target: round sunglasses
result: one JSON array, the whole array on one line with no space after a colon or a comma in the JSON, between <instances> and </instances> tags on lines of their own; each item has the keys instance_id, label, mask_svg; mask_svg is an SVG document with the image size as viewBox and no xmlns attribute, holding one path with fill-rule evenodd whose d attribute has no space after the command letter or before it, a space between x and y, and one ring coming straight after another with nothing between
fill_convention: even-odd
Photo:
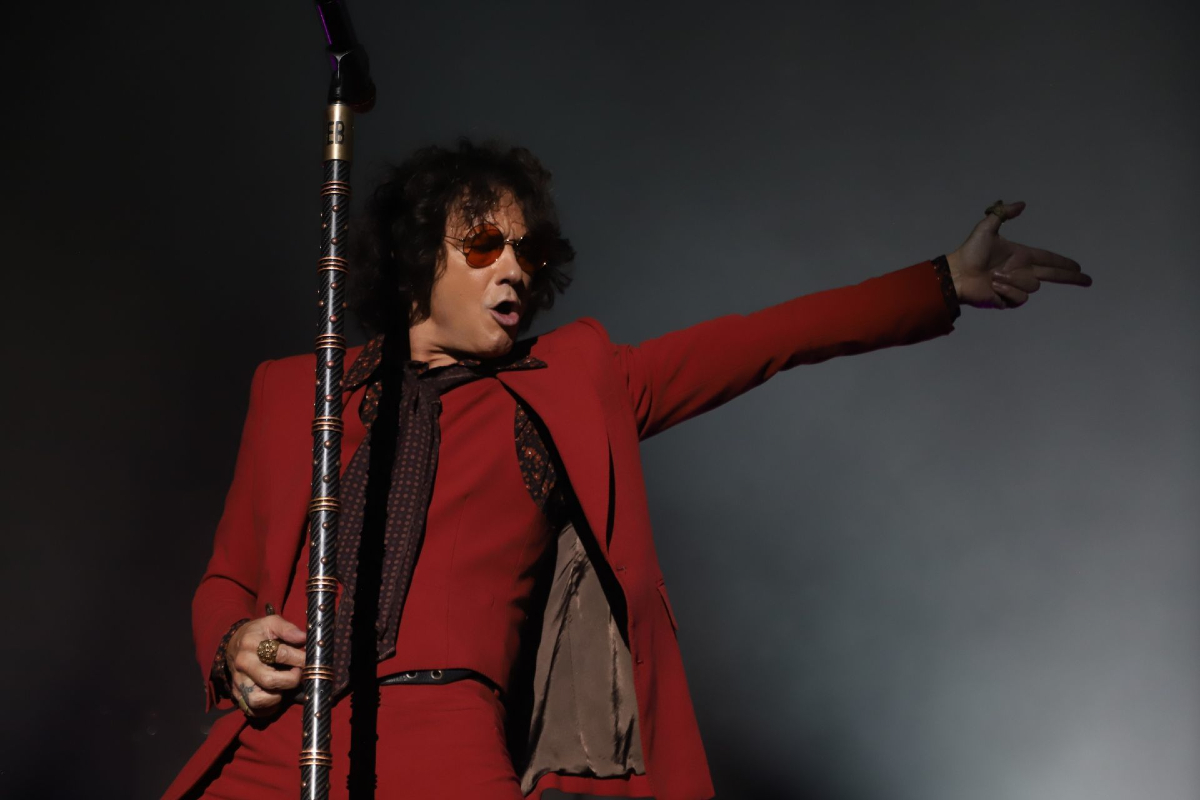
<instances>
[{"instance_id":1,"label":"round sunglasses","mask_svg":"<svg viewBox=\"0 0 1200 800\"><path fill-rule=\"evenodd\" d=\"M499 259L506 245L512 245L518 263L525 272L532 273L553 263L562 263L564 252L570 249L569 242L546 231L529 232L518 240L506 239L499 227L492 223L481 223L471 228L464 237L444 237L449 241L457 242L469 265L480 268L492 265Z\"/></svg>"}]
</instances>

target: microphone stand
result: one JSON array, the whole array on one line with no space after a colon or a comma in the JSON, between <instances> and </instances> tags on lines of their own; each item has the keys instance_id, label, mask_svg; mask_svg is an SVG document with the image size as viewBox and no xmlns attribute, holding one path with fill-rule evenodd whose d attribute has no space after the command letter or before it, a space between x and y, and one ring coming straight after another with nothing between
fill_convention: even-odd
<instances>
[{"instance_id":1,"label":"microphone stand","mask_svg":"<svg viewBox=\"0 0 1200 800\"><path fill-rule=\"evenodd\" d=\"M355 39L345 0L317 0L316 4L326 38L332 74L327 103L322 196L321 254L318 260L318 320L316 340L316 390L313 425L313 466L308 518L310 541L307 595L306 662L303 672L304 705L302 742L299 760L303 800L328 800L329 772L332 762L330 722L334 674L332 658L338 582L334 574L336 538L340 508L341 441L343 429L342 382L346 344L344 329L350 185L354 112L365 113L374 106L375 88L370 78L367 54Z\"/></svg>"}]
</instances>

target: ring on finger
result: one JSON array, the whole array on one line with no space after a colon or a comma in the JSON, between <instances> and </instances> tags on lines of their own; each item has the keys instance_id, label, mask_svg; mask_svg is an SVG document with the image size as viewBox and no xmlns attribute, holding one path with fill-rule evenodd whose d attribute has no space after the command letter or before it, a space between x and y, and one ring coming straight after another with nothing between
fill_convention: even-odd
<instances>
[{"instance_id":1,"label":"ring on finger","mask_svg":"<svg viewBox=\"0 0 1200 800\"><path fill-rule=\"evenodd\" d=\"M264 664L270 666L274 666L276 662L279 648L281 643L279 639L272 638L263 640L258 644L257 651L257 658Z\"/></svg>"}]
</instances>

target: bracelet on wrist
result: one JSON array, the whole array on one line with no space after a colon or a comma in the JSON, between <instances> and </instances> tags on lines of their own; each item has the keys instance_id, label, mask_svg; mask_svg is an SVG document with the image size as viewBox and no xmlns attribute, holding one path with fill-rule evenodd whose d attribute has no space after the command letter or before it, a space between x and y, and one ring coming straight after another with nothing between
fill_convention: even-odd
<instances>
[{"instance_id":1,"label":"bracelet on wrist","mask_svg":"<svg viewBox=\"0 0 1200 800\"><path fill-rule=\"evenodd\" d=\"M952 320L961 315L961 309L947 259L944 254L931 259L941 288L943 296Z\"/></svg>"},{"instance_id":2,"label":"bracelet on wrist","mask_svg":"<svg viewBox=\"0 0 1200 800\"><path fill-rule=\"evenodd\" d=\"M243 618L232 624L227 630L220 641L215 654L213 663L210 673L210 679L214 686L217 696L233 699L231 682L232 678L229 672L226 657L226 648L238 629L243 625L251 620L251 618Z\"/></svg>"}]
</instances>

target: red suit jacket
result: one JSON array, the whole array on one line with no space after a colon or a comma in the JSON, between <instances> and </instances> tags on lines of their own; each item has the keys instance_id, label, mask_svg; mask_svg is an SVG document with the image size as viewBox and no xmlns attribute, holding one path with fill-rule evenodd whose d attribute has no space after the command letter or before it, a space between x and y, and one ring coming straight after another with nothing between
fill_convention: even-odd
<instances>
[{"instance_id":1,"label":"red suit jacket","mask_svg":"<svg viewBox=\"0 0 1200 800\"><path fill-rule=\"evenodd\" d=\"M548 368L498 373L499 379L541 416L559 453L586 520L585 537L624 595L626 637L608 637L619 674L613 678L616 693L624 693L636 738L627 767L634 775L582 775L576 754L563 750L563 741L533 746L536 763L523 775L522 788L536 800L545 788L623 796L651 794L658 800L704 800L714 793L677 643L677 626L654 547L638 442L723 403L793 366L933 338L954 329L933 265L927 261L853 285L802 296L747 315L729 314L633 346L612 343L599 321L585 317L536 338L532 351ZM309 464L313 355L266 362L257 369L233 480L215 537L214 552L193 601L194 639L210 705L216 701L208 675L219 640L234 620L265 615L265 603L281 604L303 538L310 477ZM587 664L554 662L539 671L539 715L560 725L589 724L574 707L567 713L555 699L567 685L576 700L596 674ZM245 720L233 712L215 722L208 738L165 793L169 800L182 796L236 737ZM365 433L357 415L361 390L347 398L342 463L346 465ZM585 620L558 619L586 636L602 637L613 617ZM596 713L620 715L619 709L596 708Z\"/></svg>"}]
</instances>

